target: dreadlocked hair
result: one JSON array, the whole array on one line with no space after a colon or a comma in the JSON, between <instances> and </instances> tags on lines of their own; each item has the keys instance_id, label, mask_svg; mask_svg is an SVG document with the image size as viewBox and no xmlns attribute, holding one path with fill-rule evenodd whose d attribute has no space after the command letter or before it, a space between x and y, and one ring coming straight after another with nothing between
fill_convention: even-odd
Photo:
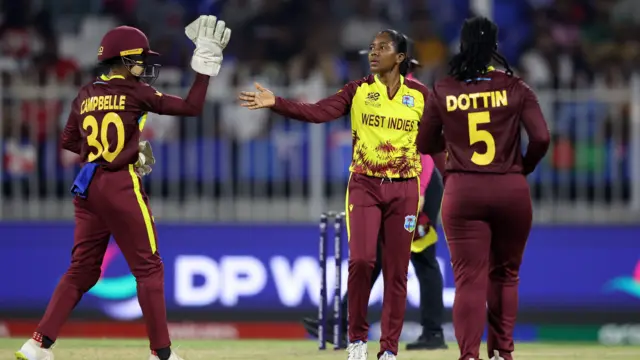
<instances>
[{"instance_id":1,"label":"dreadlocked hair","mask_svg":"<svg viewBox=\"0 0 640 360\"><path fill-rule=\"evenodd\" d=\"M405 57L403 61L399 64L399 71L402 76L405 76L415 70L416 67L419 67L419 63L414 59L410 57L410 41L407 36L402 33L392 29L388 29L380 32L387 34L392 40L395 45L395 49L397 53L404 53Z\"/></svg>"},{"instance_id":2,"label":"dreadlocked hair","mask_svg":"<svg viewBox=\"0 0 640 360\"><path fill-rule=\"evenodd\" d=\"M512 76L513 72L505 58L497 52L498 27L495 23L485 17L476 17L465 20L461 33L461 37L460 52L454 56L449 63L449 75L459 81L463 81L475 78L487 72L487 69L492 60L495 61L503 67L507 75Z\"/></svg>"}]
</instances>

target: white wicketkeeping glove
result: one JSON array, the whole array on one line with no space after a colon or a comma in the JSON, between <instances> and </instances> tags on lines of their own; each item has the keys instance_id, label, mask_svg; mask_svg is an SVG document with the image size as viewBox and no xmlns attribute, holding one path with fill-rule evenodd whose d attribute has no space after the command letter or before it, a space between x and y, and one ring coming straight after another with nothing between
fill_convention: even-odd
<instances>
[{"instance_id":1,"label":"white wicketkeeping glove","mask_svg":"<svg viewBox=\"0 0 640 360\"><path fill-rule=\"evenodd\" d=\"M200 17L185 28L185 33L189 39L193 41L196 46L191 62L191 66L193 70L201 74L212 76L216 76L219 72L223 59L223 50L227 45L230 39L231 31L221 19L219 22L215 16L207 15L201 15Z\"/></svg>"},{"instance_id":2,"label":"white wicketkeeping glove","mask_svg":"<svg viewBox=\"0 0 640 360\"><path fill-rule=\"evenodd\" d=\"M147 140L139 142L139 156L138 160L134 166L136 173L141 177L145 176L151 173L152 169L151 165L155 165L155 160L150 143Z\"/></svg>"}]
</instances>

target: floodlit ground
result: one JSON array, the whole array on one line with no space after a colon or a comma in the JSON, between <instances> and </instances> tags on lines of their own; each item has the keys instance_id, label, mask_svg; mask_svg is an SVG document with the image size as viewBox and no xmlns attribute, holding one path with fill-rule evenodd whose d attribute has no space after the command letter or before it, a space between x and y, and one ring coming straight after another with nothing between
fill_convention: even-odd
<instances>
[{"instance_id":1,"label":"floodlit ground","mask_svg":"<svg viewBox=\"0 0 640 360\"><path fill-rule=\"evenodd\" d=\"M346 352L330 350L322 351L317 350L316 343L311 341L201 341L175 341L174 345L186 360L249 359L261 359L272 358L280 360L301 360L346 359ZM147 360L146 341L107 339L103 340L87 339L62 339L55 349L56 359L63 360ZM605 359L628 360L640 360L640 347L607 347L599 345L579 344L559 344L541 343L539 344L519 344L514 354L516 360L578 359L583 360L600 360ZM398 358L402 360L457 360L457 346L451 343L451 348L447 350L426 352L401 352ZM0 359L14 359L13 355L22 343L23 339L0 339ZM369 346L369 359L374 360L379 344L371 342Z\"/></svg>"}]
</instances>

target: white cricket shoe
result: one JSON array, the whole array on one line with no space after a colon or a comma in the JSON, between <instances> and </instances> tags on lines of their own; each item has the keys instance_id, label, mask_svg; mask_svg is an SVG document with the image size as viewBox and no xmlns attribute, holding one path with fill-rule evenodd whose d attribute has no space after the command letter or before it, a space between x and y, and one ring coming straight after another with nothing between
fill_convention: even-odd
<instances>
[{"instance_id":1,"label":"white cricket shoe","mask_svg":"<svg viewBox=\"0 0 640 360\"><path fill-rule=\"evenodd\" d=\"M175 350L171 350L171 354L168 360L185 360L182 358L173 351ZM149 360L159 360L159 357L156 355L152 354L151 356L150 354Z\"/></svg>"},{"instance_id":2,"label":"white cricket shoe","mask_svg":"<svg viewBox=\"0 0 640 360\"><path fill-rule=\"evenodd\" d=\"M494 350L494 356L489 360L503 360L505 359L501 357L498 350Z\"/></svg>"},{"instance_id":3,"label":"white cricket shoe","mask_svg":"<svg viewBox=\"0 0 640 360\"><path fill-rule=\"evenodd\" d=\"M53 352L49 349L42 348L40 343L33 339L29 339L15 354L16 360L54 360Z\"/></svg>"},{"instance_id":4,"label":"white cricket shoe","mask_svg":"<svg viewBox=\"0 0 640 360\"><path fill-rule=\"evenodd\" d=\"M350 343L347 348L348 356L348 360L366 360L368 355L367 343L362 341L357 341L359 342Z\"/></svg>"},{"instance_id":5,"label":"white cricket shoe","mask_svg":"<svg viewBox=\"0 0 640 360\"><path fill-rule=\"evenodd\" d=\"M388 351L386 351L380 356L379 360L396 360L396 356L392 353Z\"/></svg>"}]
</instances>

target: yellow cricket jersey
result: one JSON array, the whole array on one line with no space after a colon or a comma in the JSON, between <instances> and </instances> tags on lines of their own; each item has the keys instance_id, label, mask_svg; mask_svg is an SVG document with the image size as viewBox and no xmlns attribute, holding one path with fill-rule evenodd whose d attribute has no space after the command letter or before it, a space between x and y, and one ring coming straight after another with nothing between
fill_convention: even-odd
<instances>
[{"instance_id":1,"label":"yellow cricket jersey","mask_svg":"<svg viewBox=\"0 0 640 360\"><path fill-rule=\"evenodd\" d=\"M416 137L428 95L428 88L417 81L401 77L401 86L393 98L389 98L387 87L374 75L370 75L365 78L348 83L337 93L314 104L297 102L277 97L273 110L281 115L313 123L323 123L347 114L351 116L353 144L353 158L350 167L351 172L363 174L368 176L390 178L410 178L419 176L422 170L420 156L416 147Z\"/></svg>"},{"instance_id":2,"label":"yellow cricket jersey","mask_svg":"<svg viewBox=\"0 0 640 360\"><path fill-rule=\"evenodd\" d=\"M370 176L394 178L409 178L419 176L422 171L420 157L415 142L419 125L427 98L427 90L425 86L414 81L401 78L401 86L393 98L389 98L387 88L376 76L370 75L366 80L358 83L354 93L350 112L352 129L353 145L353 158L349 171Z\"/></svg>"}]
</instances>

